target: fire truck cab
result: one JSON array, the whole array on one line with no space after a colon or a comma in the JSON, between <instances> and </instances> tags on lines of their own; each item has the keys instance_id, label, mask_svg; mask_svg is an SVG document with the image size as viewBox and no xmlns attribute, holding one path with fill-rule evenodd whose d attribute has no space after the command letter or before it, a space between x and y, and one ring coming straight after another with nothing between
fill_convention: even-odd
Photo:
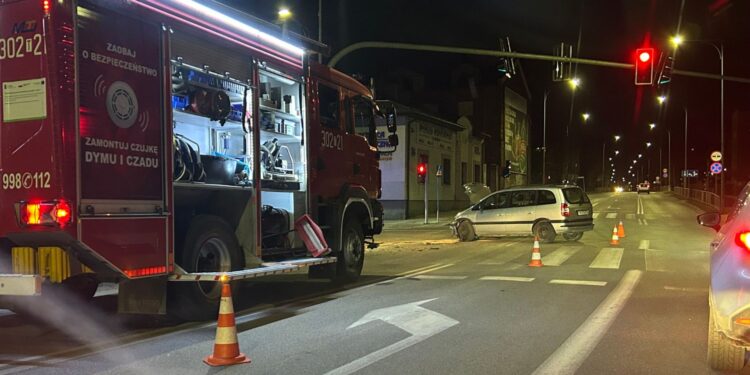
<instances>
[{"instance_id":1,"label":"fire truck cab","mask_svg":"<svg viewBox=\"0 0 750 375\"><path fill-rule=\"evenodd\" d=\"M0 116L0 216L0 306L17 310L50 291L90 296L100 281L119 282L119 311L134 313L171 313L187 319L213 318L219 302L220 280L239 280L310 268L310 276L356 281L363 267L365 243L381 232L383 225L375 116L384 116L366 87L342 73L308 60L306 50L253 24L253 18L217 4L178 0L0 0ZM389 132L395 133L394 113L386 114Z\"/></svg>"}]
</instances>

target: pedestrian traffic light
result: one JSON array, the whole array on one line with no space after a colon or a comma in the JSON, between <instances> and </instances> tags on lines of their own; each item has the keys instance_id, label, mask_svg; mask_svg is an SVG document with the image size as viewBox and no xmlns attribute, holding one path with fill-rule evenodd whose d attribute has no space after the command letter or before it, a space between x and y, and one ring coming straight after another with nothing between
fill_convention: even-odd
<instances>
[{"instance_id":1,"label":"pedestrian traffic light","mask_svg":"<svg viewBox=\"0 0 750 375\"><path fill-rule=\"evenodd\" d=\"M640 48L636 50L635 59L635 85L653 85L654 67L654 48Z\"/></svg>"},{"instance_id":2,"label":"pedestrian traffic light","mask_svg":"<svg viewBox=\"0 0 750 375\"><path fill-rule=\"evenodd\" d=\"M417 179L418 183L423 184L425 183L427 171L427 167L426 163L419 163L418 162L416 172L417 170Z\"/></svg>"},{"instance_id":3,"label":"pedestrian traffic light","mask_svg":"<svg viewBox=\"0 0 750 375\"><path fill-rule=\"evenodd\" d=\"M663 55L660 64L660 69L659 76L657 80L657 84L660 85L666 84L670 82L673 68L674 60L672 56L667 55Z\"/></svg>"}]
</instances>

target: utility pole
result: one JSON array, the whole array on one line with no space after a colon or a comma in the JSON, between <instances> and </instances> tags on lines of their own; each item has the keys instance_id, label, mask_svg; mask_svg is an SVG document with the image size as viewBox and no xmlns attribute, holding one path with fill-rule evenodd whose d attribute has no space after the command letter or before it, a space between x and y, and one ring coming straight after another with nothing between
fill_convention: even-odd
<instances>
[{"instance_id":1,"label":"utility pole","mask_svg":"<svg viewBox=\"0 0 750 375\"><path fill-rule=\"evenodd\" d=\"M318 42L322 43L322 0L318 0L318 15L317 13L318 19ZM322 59L323 57L321 53L318 53L318 62L322 64Z\"/></svg>"},{"instance_id":2,"label":"utility pole","mask_svg":"<svg viewBox=\"0 0 750 375\"><path fill-rule=\"evenodd\" d=\"M685 112L685 163L683 171L684 175L685 174L682 178L682 187L683 189L687 189L687 181L688 177L687 168L687 107L682 107L682 108Z\"/></svg>"},{"instance_id":3,"label":"utility pole","mask_svg":"<svg viewBox=\"0 0 750 375\"><path fill-rule=\"evenodd\" d=\"M605 158L606 142L603 143L602 152L602 187L603 189L606 188L605 175Z\"/></svg>"}]
</instances>

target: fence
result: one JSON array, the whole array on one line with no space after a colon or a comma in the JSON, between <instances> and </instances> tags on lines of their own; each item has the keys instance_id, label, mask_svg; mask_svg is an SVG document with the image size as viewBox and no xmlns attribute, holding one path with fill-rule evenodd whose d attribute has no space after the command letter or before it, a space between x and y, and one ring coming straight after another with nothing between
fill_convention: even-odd
<instances>
[{"instance_id":1,"label":"fence","mask_svg":"<svg viewBox=\"0 0 750 375\"><path fill-rule=\"evenodd\" d=\"M718 194L703 190L678 187L674 187L674 192L681 196L707 205L719 211L720 209L720 198ZM725 196L724 207L732 207L736 201L736 197L732 196Z\"/></svg>"}]
</instances>

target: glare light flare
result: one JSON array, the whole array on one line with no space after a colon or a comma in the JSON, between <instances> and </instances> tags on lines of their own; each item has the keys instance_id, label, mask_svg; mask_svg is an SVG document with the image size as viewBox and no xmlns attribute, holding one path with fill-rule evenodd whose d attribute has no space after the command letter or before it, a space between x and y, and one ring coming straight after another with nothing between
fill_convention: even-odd
<instances>
[{"instance_id":1,"label":"glare light flare","mask_svg":"<svg viewBox=\"0 0 750 375\"><path fill-rule=\"evenodd\" d=\"M684 42L684 40L683 36L679 35L676 35L671 38L671 41L674 46L674 47L678 47L680 45Z\"/></svg>"},{"instance_id":2,"label":"glare light flare","mask_svg":"<svg viewBox=\"0 0 750 375\"><path fill-rule=\"evenodd\" d=\"M570 86L572 89L576 89L580 84L581 82L579 78L573 78L568 81L568 82Z\"/></svg>"},{"instance_id":3,"label":"glare light flare","mask_svg":"<svg viewBox=\"0 0 750 375\"><path fill-rule=\"evenodd\" d=\"M661 95L657 97L657 100L659 104L663 104L667 99L667 97L663 95Z\"/></svg>"},{"instance_id":4,"label":"glare light flare","mask_svg":"<svg viewBox=\"0 0 750 375\"><path fill-rule=\"evenodd\" d=\"M303 56L304 50L291 44L263 32L240 21L211 8L191 0L164 0L162 1L149 1L157 3L175 3L181 5L201 14L205 17L239 30L251 36L280 48L297 56Z\"/></svg>"}]
</instances>

